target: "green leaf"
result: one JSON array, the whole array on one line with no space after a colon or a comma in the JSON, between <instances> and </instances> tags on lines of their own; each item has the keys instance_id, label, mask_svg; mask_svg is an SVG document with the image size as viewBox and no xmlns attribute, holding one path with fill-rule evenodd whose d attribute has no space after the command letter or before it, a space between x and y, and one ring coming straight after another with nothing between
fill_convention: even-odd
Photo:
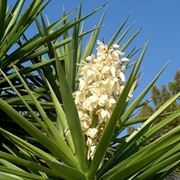
<instances>
[{"instance_id":1,"label":"green leaf","mask_svg":"<svg viewBox=\"0 0 180 180\"><path fill-rule=\"evenodd\" d=\"M140 176L145 173L144 172L153 170L154 168L154 166L159 166L160 163L162 166L162 162L167 160L167 159L172 157L174 155L178 153L180 148L179 144L177 144L162 155L158 157L149 163L148 165L141 169L141 171L135 176ZM169 166L167 163L166 165L164 164L166 166L159 168L161 169L156 170L159 172L157 173L162 173L164 171L168 172L168 170L172 168L174 165L178 163L179 159L177 158L176 160L175 158L173 162L171 162L171 160ZM154 175L158 172L154 173L151 174Z\"/></svg>"},{"instance_id":2,"label":"green leaf","mask_svg":"<svg viewBox=\"0 0 180 180\"><path fill-rule=\"evenodd\" d=\"M29 41L22 46L13 53L7 58L6 57L6 62L3 63L3 65L4 67L7 63L12 62L16 60L18 60L18 61L23 58L30 54L32 52L39 47L45 43L49 41L51 41L59 37L65 32L69 29L71 28L82 21L86 19L98 11L102 8L103 8L103 6L101 7L96 9L92 12L87 15L82 17L82 18L77 20L70 23L67 23L56 31L51 34L50 35L46 37L42 37L30 42ZM1 60L4 61L4 59Z\"/></svg>"},{"instance_id":3,"label":"green leaf","mask_svg":"<svg viewBox=\"0 0 180 180\"><path fill-rule=\"evenodd\" d=\"M28 57L25 58L31 59L44 54L48 52L48 48L46 47L42 47L40 48L39 48L34 52L26 56ZM53 42L53 46L56 50L58 47L62 47L66 44L71 42L72 41L72 37L70 37L63 40L59 41L57 40L54 44ZM81 38L86 35L96 30L97 29L101 28L99 27L95 28L93 28L87 31L83 32L82 31L79 35L79 38ZM69 51L68 54L70 53Z\"/></svg>"},{"instance_id":4,"label":"green leaf","mask_svg":"<svg viewBox=\"0 0 180 180\"><path fill-rule=\"evenodd\" d=\"M66 139L73 153L75 154L74 143L73 145L71 134L69 133L69 129L67 121L66 116L61 105L56 96L52 88L48 82L48 86L50 90L52 99L53 101L57 116L57 121L58 127L59 125L61 129L59 129L59 132L63 134L61 135L66 137L63 137Z\"/></svg>"},{"instance_id":5,"label":"green leaf","mask_svg":"<svg viewBox=\"0 0 180 180\"><path fill-rule=\"evenodd\" d=\"M46 160L57 161L54 157L44 151L43 151L37 147L36 147L33 145L24 140L17 136L16 136L9 132L1 128L0 129L0 133L7 138L17 145L23 148L24 148L30 152L31 152Z\"/></svg>"},{"instance_id":6,"label":"green leaf","mask_svg":"<svg viewBox=\"0 0 180 180\"><path fill-rule=\"evenodd\" d=\"M82 56L82 60L85 60L85 58L91 55L97 39L98 37L98 36L100 29L96 29L91 35L91 36L88 43L85 48L84 52ZM105 13L106 12L104 12L97 26L97 27L101 27L104 19Z\"/></svg>"},{"instance_id":7,"label":"green leaf","mask_svg":"<svg viewBox=\"0 0 180 180\"><path fill-rule=\"evenodd\" d=\"M52 136L49 138L53 138L53 139L57 144L59 148L65 155L67 159L70 157L71 157L71 160L76 161L72 153L69 148L69 146L65 143L64 139L60 136L57 130L57 129L52 122L48 117L46 113L43 109L41 105L39 103L35 96L34 96L32 92L27 85L15 67L16 66L13 66L20 80L27 91L34 102L35 105L46 125L51 133Z\"/></svg>"},{"instance_id":8,"label":"green leaf","mask_svg":"<svg viewBox=\"0 0 180 180\"><path fill-rule=\"evenodd\" d=\"M88 170L87 164L86 147L84 138L83 136L79 118L75 103L74 102L72 95L72 93L69 86L64 72L61 64L58 59L57 54L56 55L56 63L57 63L59 68L57 74L58 72L58 77L60 86L61 94L63 102L64 108L66 115L67 120L72 138L76 153L77 156L81 167L83 171L87 171L87 168Z\"/></svg>"},{"instance_id":9,"label":"green leaf","mask_svg":"<svg viewBox=\"0 0 180 180\"><path fill-rule=\"evenodd\" d=\"M179 97L180 93L172 97L162 106L154 113L149 117L147 121L144 122L138 130L134 132L126 139L126 143L120 146L118 150L117 150L115 154L102 169L101 172L101 173L108 169L119 162L125 159L138 150L138 148L141 144L143 142L146 140L146 136L143 136L144 134L148 129L150 125L156 118L157 117L172 103Z\"/></svg>"},{"instance_id":10,"label":"green leaf","mask_svg":"<svg viewBox=\"0 0 180 180\"><path fill-rule=\"evenodd\" d=\"M6 167L10 168L11 169L17 170L22 172L26 172L25 171L17 166L6 160L2 159L0 159L0 163Z\"/></svg>"},{"instance_id":11,"label":"green leaf","mask_svg":"<svg viewBox=\"0 0 180 180\"><path fill-rule=\"evenodd\" d=\"M34 180L44 180L46 179L41 176L36 175L31 173L23 172L11 169L6 167L0 166L0 172L3 172L13 174L19 176L23 178L28 178Z\"/></svg>"},{"instance_id":12,"label":"green leaf","mask_svg":"<svg viewBox=\"0 0 180 180\"><path fill-rule=\"evenodd\" d=\"M70 152L67 156L67 150L66 145L63 145L60 147L54 142L49 138L43 134L42 133L41 131L37 129L34 125L21 115L9 105L4 101L5 100L0 99L0 104L1 110L2 110L6 113L18 124L24 129L33 137L34 137L44 146L51 151L54 155L58 157L68 164L70 164L73 166L77 167L76 161L75 161L73 156L72 156ZM64 144L63 141L60 143Z\"/></svg>"},{"instance_id":13,"label":"green leaf","mask_svg":"<svg viewBox=\"0 0 180 180\"><path fill-rule=\"evenodd\" d=\"M4 23L6 15L7 1L8 0L0 0L0 28L1 26L0 35L0 42L4 34L5 26L4 28Z\"/></svg>"},{"instance_id":14,"label":"green leaf","mask_svg":"<svg viewBox=\"0 0 180 180\"><path fill-rule=\"evenodd\" d=\"M46 5L47 5L48 1L36 0L38 1L33 1L29 6L26 11L21 17L15 24L11 31L9 32L8 33L6 37L2 43L3 44L2 48L0 45L0 47L2 50L0 56L1 57L3 57L8 50L12 45L26 29L32 22L36 17L43 9ZM22 9L22 5L24 1L25 0L21 0L19 4L19 8L16 9L17 11L14 17L15 17L15 20L20 12L21 7Z\"/></svg>"},{"instance_id":15,"label":"green leaf","mask_svg":"<svg viewBox=\"0 0 180 180\"><path fill-rule=\"evenodd\" d=\"M139 130L129 136L127 142L132 141L134 140L132 139L138 138L136 137L143 133L145 129L147 129L151 122L157 117L170 105L179 97L180 97L180 91L179 93L173 96L167 101L155 112L149 117L147 121L145 121L139 129Z\"/></svg>"},{"instance_id":16,"label":"green leaf","mask_svg":"<svg viewBox=\"0 0 180 180\"><path fill-rule=\"evenodd\" d=\"M166 152L173 147L178 144L178 142L180 139L178 134L179 134L180 127L176 127L168 133L156 141L143 148L137 152L127 158L114 167L105 174L100 179L105 178L103 179L113 180L118 179L116 178L120 177L125 180L126 179L139 171L141 171L141 167L142 168L146 166L153 160L162 155Z\"/></svg>"},{"instance_id":17,"label":"green leaf","mask_svg":"<svg viewBox=\"0 0 180 180\"><path fill-rule=\"evenodd\" d=\"M143 29L140 29L132 35L127 41L120 49L120 51L124 52L126 49L137 36L141 31ZM129 29L131 27L130 25Z\"/></svg>"},{"instance_id":18,"label":"green leaf","mask_svg":"<svg viewBox=\"0 0 180 180\"><path fill-rule=\"evenodd\" d=\"M160 121L160 122L156 124L143 135L147 138L153 137L151 136L158 132L164 127L169 124L174 120L179 117L180 117L180 109L177 110L165 118Z\"/></svg>"},{"instance_id":19,"label":"green leaf","mask_svg":"<svg viewBox=\"0 0 180 180\"><path fill-rule=\"evenodd\" d=\"M73 30L73 34L71 46L73 50L73 53L70 55L72 55L71 57L71 61L69 63L69 74L66 76L69 77L69 84L72 91L73 92L75 91L75 87L76 71L77 61L78 45L78 32L79 34L78 30L79 28L77 24L76 26L74 26Z\"/></svg>"},{"instance_id":20,"label":"green leaf","mask_svg":"<svg viewBox=\"0 0 180 180\"><path fill-rule=\"evenodd\" d=\"M3 39L7 37L12 30L15 25L20 14L24 3L24 0L18 0L20 1L16 2L13 8L10 12L10 16L12 17L9 18L9 22L7 17L6 19L6 22L5 23L6 27L3 28L5 28L4 35Z\"/></svg>"},{"instance_id":21,"label":"green leaf","mask_svg":"<svg viewBox=\"0 0 180 180\"><path fill-rule=\"evenodd\" d=\"M129 26L117 40L116 43L119 44L120 44L123 39L126 35L131 29L133 27L134 23L133 24Z\"/></svg>"},{"instance_id":22,"label":"green leaf","mask_svg":"<svg viewBox=\"0 0 180 180\"><path fill-rule=\"evenodd\" d=\"M125 123L126 126L129 125L140 123L145 121L151 116L144 116L146 117L135 118L131 118L126 122ZM162 117L172 114L174 111L171 112L163 113L158 116L161 117Z\"/></svg>"},{"instance_id":23,"label":"green leaf","mask_svg":"<svg viewBox=\"0 0 180 180\"><path fill-rule=\"evenodd\" d=\"M84 174L76 169L65 165L61 166L60 167L60 163L54 162L50 161L52 162L49 162L50 165L52 169L58 173L58 171L60 176L62 174L65 179L71 180L78 179L82 180L86 180L86 178Z\"/></svg>"},{"instance_id":24,"label":"green leaf","mask_svg":"<svg viewBox=\"0 0 180 180\"><path fill-rule=\"evenodd\" d=\"M125 25L127 22L129 18L129 15L119 27L111 38L109 42L107 43L108 47L109 47L114 44L114 42L117 38Z\"/></svg>"},{"instance_id":25,"label":"green leaf","mask_svg":"<svg viewBox=\"0 0 180 180\"><path fill-rule=\"evenodd\" d=\"M9 84L14 91L15 91L19 98L20 98L21 102L25 103L24 104L27 108L36 121L38 122L44 131L48 134L49 134L49 132L46 126L41 120L34 112L27 102L25 101L28 101L24 99L24 98L17 90L13 85L11 82L2 70L0 70L0 71L5 78L5 79Z\"/></svg>"},{"instance_id":26,"label":"green leaf","mask_svg":"<svg viewBox=\"0 0 180 180\"><path fill-rule=\"evenodd\" d=\"M7 153L0 151L0 158L5 159L8 161L9 161L18 165L23 166L32 170L39 171L43 172L50 176L65 178L69 179L73 179L72 177L76 178L81 177L83 177L83 174L74 168L71 167L63 164L59 162L51 161L47 161L47 163L51 168L51 169L38 164L38 163L33 162L28 160L23 159L19 157L16 157Z\"/></svg>"},{"instance_id":27,"label":"green leaf","mask_svg":"<svg viewBox=\"0 0 180 180\"><path fill-rule=\"evenodd\" d=\"M50 66L46 65L48 66L42 67L43 74L49 82L53 88L55 92L59 99L61 98L58 85L56 82L56 76L51 72L53 72L53 68L49 65ZM46 23L43 16L41 14L42 28L41 26L38 22L37 20L36 23L37 21L37 26L42 37L46 37L49 36L48 28L46 27ZM54 58L53 45L54 44L50 41L47 41L45 45L45 47L48 47L48 51L47 53L50 59ZM42 60L44 59L43 57Z\"/></svg>"},{"instance_id":28,"label":"green leaf","mask_svg":"<svg viewBox=\"0 0 180 180\"><path fill-rule=\"evenodd\" d=\"M156 81L160 76L166 67L168 65L166 64L162 69L152 81L142 92L134 101L135 102L132 102L120 119L121 123L123 124L127 121L129 117L132 113L142 100L152 87L155 83Z\"/></svg>"},{"instance_id":29,"label":"green leaf","mask_svg":"<svg viewBox=\"0 0 180 180\"><path fill-rule=\"evenodd\" d=\"M20 177L9 173L1 172L0 173L0 179L7 180L11 179L12 180L26 180Z\"/></svg>"},{"instance_id":30,"label":"green leaf","mask_svg":"<svg viewBox=\"0 0 180 180\"><path fill-rule=\"evenodd\" d=\"M50 59L46 61L41 61L43 62L36 63L28 67L24 67L19 70L20 74L30 73L31 72L37 70L42 69L42 67L48 65L48 66L53 64L55 62L55 58L51 59ZM8 73L7 78L10 80L17 77L17 74L13 72L9 74ZM6 79L5 78L1 78L3 79L0 79L0 84L4 83L5 81L6 83ZM58 57L60 61L61 60L62 60L65 55L66 57L66 54L63 55ZM71 53L70 51L69 53Z\"/></svg>"}]
</instances>

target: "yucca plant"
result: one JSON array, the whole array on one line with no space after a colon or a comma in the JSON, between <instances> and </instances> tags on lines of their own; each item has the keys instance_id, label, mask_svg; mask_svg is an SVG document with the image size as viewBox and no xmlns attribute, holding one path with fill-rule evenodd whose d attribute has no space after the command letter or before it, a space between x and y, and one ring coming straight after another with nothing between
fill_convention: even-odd
<instances>
[{"instance_id":1,"label":"yucca plant","mask_svg":"<svg viewBox=\"0 0 180 180\"><path fill-rule=\"evenodd\" d=\"M139 30L129 37L127 41L122 41L132 27L132 25L124 30L128 18L121 24L110 40L106 43L98 42L97 54L95 49L99 31L103 22L104 14L97 25L91 29L85 30L83 25L87 19L98 11L103 10L105 5L84 16L81 15L81 4L74 19L73 12L64 12L62 18L51 24L41 13L49 1L35 0L23 8L25 0L18 0L12 7L8 6L7 0L0 0L0 97L0 141L0 179L49 179L86 180L101 179L107 180L128 179L163 179L178 166L180 156L179 135L180 127L175 128L155 141L150 141L153 135L180 115L180 109L166 116L159 124L152 124L162 113L170 105L179 97L180 93L173 96L152 115L141 119L135 118L139 107L143 104L143 99L162 73L166 64L158 74L136 98L133 94L139 83L139 69L149 43L145 44L143 48L131 50L129 46L135 37L139 34ZM37 26L38 33L28 39L26 35L26 29L31 28L32 23ZM130 135L123 133L130 125L141 123L140 128ZM129 71L129 76L125 82L125 71ZM90 33L89 39L83 39ZM124 56L123 52L130 49Z\"/></svg>"}]
</instances>

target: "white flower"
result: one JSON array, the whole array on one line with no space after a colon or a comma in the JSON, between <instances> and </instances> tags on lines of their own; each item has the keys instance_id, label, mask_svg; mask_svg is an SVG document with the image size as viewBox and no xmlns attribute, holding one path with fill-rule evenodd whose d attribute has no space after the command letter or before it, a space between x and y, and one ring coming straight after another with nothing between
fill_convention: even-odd
<instances>
[{"instance_id":1,"label":"white flower","mask_svg":"<svg viewBox=\"0 0 180 180\"><path fill-rule=\"evenodd\" d=\"M83 120L81 121L89 121L90 119L89 115L86 113L84 113L81 119Z\"/></svg>"},{"instance_id":2,"label":"white flower","mask_svg":"<svg viewBox=\"0 0 180 180\"><path fill-rule=\"evenodd\" d=\"M107 104L106 105L107 108L111 108L114 107L115 103L116 105L116 100L112 97L110 97Z\"/></svg>"},{"instance_id":3,"label":"white flower","mask_svg":"<svg viewBox=\"0 0 180 180\"><path fill-rule=\"evenodd\" d=\"M115 48L115 49L121 47L117 44L113 44L112 47Z\"/></svg>"},{"instance_id":4,"label":"white flower","mask_svg":"<svg viewBox=\"0 0 180 180\"><path fill-rule=\"evenodd\" d=\"M113 65L111 68L111 73L113 77L116 77L116 69Z\"/></svg>"},{"instance_id":5,"label":"white flower","mask_svg":"<svg viewBox=\"0 0 180 180\"><path fill-rule=\"evenodd\" d=\"M121 71L124 72L126 69L126 65L124 65L121 67Z\"/></svg>"},{"instance_id":6,"label":"white flower","mask_svg":"<svg viewBox=\"0 0 180 180\"><path fill-rule=\"evenodd\" d=\"M118 60L119 56L121 56L123 53L117 50L116 50L112 52L111 55L112 59L117 60Z\"/></svg>"},{"instance_id":7,"label":"white flower","mask_svg":"<svg viewBox=\"0 0 180 180\"><path fill-rule=\"evenodd\" d=\"M79 81L79 88L80 90L84 89L86 85L86 80L85 82L84 78L80 78Z\"/></svg>"},{"instance_id":8,"label":"white flower","mask_svg":"<svg viewBox=\"0 0 180 180\"><path fill-rule=\"evenodd\" d=\"M125 86L123 85L121 85L119 90L119 94L121 94Z\"/></svg>"},{"instance_id":9,"label":"white flower","mask_svg":"<svg viewBox=\"0 0 180 180\"><path fill-rule=\"evenodd\" d=\"M119 52L120 57L121 56L125 55L125 53L120 51Z\"/></svg>"},{"instance_id":10,"label":"white flower","mask_svg":"<svg viewBox=\"0 0 180 180\"><path fill-rule=\"evenodd\" d=\"M82 106L85 110L89 110L92 111L94 107L95 108L96 108L98 103L98 96L94 95L91 96L86 99L85 100L82 105Z\"/></svg>"},{"instance_id":11,"label":"white flower","mask_svg":"<svg viewBox=\"0 0 180 180\"><path fill-rule=\"evenodd\" d=\"M110 73L110 67L108 66L104 66L104 67L101 71L102 74L104 74L104 76Z\"/></svg>"},{"instance_id":12,"label":"white flower","mask_svg":"<svg viewBox=\"0 0 180 180\"><path fill-rule=\"evenodd\" d=\"M76 104L81 104L83 102L84 98L83 92L79 91L75 92L74 96L75 94L75 100Z\"/></svg>"},{"instance_id":13,"label":"white flower","mask_svg":"<svg viewBox=\"0 0 180 180\"><path fill-rule=\"evenodd\" d=\"M125 84L125 77L124 73L126 66L122 63L129 61L129 59L125 57L121 57L125 54L117 49L120 45L115 44L108 48L108 46L98 40L97 42L98 46L96 49L97 51L96 55L92 54L86 58L86 62L82 62L81 66L80 66L78 75L79 79L79 86L77 91L73 93L79 116L82 130L86 138L86 144L88 148L88 159L92 159L97 145L106 125L109 120L117 101L119 96L122 92L124 88Z\"/></svg>"},{"instance_id":14,"label":"white flower","mask_svg":"<svg viewBox=\"0 0 180 180\"><path fill-rule=\"evenodd\" d=\"M91 86L90 85L89 90L92 95L95 95L100 96L103 92L103 90L98 86Z\"/></svg>"},{"instance_id":15,"label":"white flower","mask_svg":"<svg viewBox=\"0 0 180 180\"><path fill-rule=\"evenodd\" d=\"M99 46L96 48L97 52L97 56L101 56L104 60L106 57L106 53L108 49L107 45L104 44L98 40L97 43Z\"/></svg>"},{"instance_id":16,"label":"white flower","mask_svg":"<svg viewBox=\"0 0 180 180\"><path fill-rule=\"evenodd\" d=\"M90 146L90 149L88 151L88 159L93 158L95 152L96 146L97 145Z\"/></svg>"},{"instance_id":17,"label":"white flower","mask_svg":"<svg viewBox=\"0 0 180 180\"><path fill-rule=\"evenodd\" d=\"M83 121L81 122L81 126L83 130L83 131L87 131L88 130L90 126L90 122L88 121Z\"/></svg>"},{"instance_id":18,"label":"white flower","mask_svg":"<svg viewBox=\"0 0 180 180\"><path fill-rule=\"evenodd\" d=\"M96 75L95 71L91 70L88 70L87 72L87 76L86 80L88 84L90 83L95 79Z\"/></svg>"},{"instance_id":19,"label":"white flower","mask_svg":"<svg viewBox=\"0 0 180 180\"><path fill-rule=\"evenodd\" d=\"M92 138L87 137L86 143L89 147L90 146L93 144Z\"/></svg>"},{"instance_id":20,"label":"white flower","mask_svg":"<svg viewBox=\"0 0 180 180\"><path fill-rule=\"evenodd\" d=\"M86 61L91 61L92 62L94 58L94 55L92 55L87 57L86 56Z\"/></svg>"},{"instance_id":21,"label":"white flower","mask_svg":"<svg viewBox=\"0 0 180 180\"><path fill-rule=\"evenodd\" d=\"M95 138L98 132L99 131L95 128L89 128L86 133L86 135L92 138Z\"/></svg>"},{"instance_id":22,"label":"white flower","mask_svg":"<svg viewBox=\"0 0 180 180\"><path fill-rule=\"evenodd\" d=\"M98 104L101 106L105 106L105 105L108 101L108 95L106 94L104 94L100 96L99 99Z\"/></svg>"},{"instance_id":23,"label":"white flower","mask_svg":"<svg viewBox=\"0 0 180 180\"><path fill-rule=\"evenodd\" d=\"M98 109L99 120L100 118L100 123L104 122L105 120L105 122L109 119L110 115L109 111L108 110L100 109L99 111Z\"/></svg>"},{"instance_id":24,"label":"white flower","mask_svg":"<svg viewBox=\"0 0 180 180\"><path fill-rule=\"evenodd\" d=\"M120 72L119 76L121 81L121 82L125 83L125 76L123 72Z\"/></svg>"},{"instance_id":25,"label":"white flower","mask_svg":"<svg viewBox=\"0 0 180 180\"><path fill-rule=\"evenodd\" d=\"M129 60L129 59L125 57L120 60L123 62L128 62Z\"/></svg>"}]
</instances>

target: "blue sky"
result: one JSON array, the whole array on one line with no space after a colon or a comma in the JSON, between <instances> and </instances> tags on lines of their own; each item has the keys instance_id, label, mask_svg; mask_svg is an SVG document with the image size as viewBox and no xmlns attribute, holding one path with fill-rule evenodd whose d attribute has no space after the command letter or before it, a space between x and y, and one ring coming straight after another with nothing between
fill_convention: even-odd
<instances>
[{"instance_id":1,"label":"blue sky","mask_svg":"<svg viewBox=\"0 0 180 180\"><path fill-rule=\"evenodd\" d=\"M180 8L180 0L115 0L110 0L106 12L106 16L104 21L104 25L101 31L99 39L107 41L111 36L118 26L125 19L127 15L130 15L128 25L135 22L134 28L131 33L135 32L138 28L142 27L143 29L141 33L132 45L140 47L150 38L150 44L141 69L143 71L143 75L141 80L142 84L141 88L147 84L155 75L168 60L171 60L165 72L161 77L157 83L158 85L165 84L172 80L176 71L180 68L180 21L177 19L180 15L179 6ZM80 0L51 0L50 5L46 8L45 12L48 16L52 22L60 17L62 13L63 5L66 11L74 10L79 4ZM102 0L83 0L83 13L84 15L108 1ZM87 27L91 27L96 24L97 24L98 20L103 12L101 11L89 19Z\"/></svg>"}]
</instances>

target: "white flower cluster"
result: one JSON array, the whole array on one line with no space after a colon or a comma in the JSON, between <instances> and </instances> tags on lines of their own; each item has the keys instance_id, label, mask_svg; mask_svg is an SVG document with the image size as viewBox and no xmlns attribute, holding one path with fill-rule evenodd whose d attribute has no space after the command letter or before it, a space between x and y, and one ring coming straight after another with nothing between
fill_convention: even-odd
<instances>
[{"instance_id":1,"label":"white flower cluster","mask_svg":"<svg viewBox=\"0 0 180 180\"><path fill-rule=\"evenodd\" d=\"M79 87L77 91L73 93L75 99L75 103L79 114L82 129L86 137L86 143L88 147L88 159L92 159L95 151L95 149L106 125L111 115L116 102L124 87L125 83L125 76L124 74L125 66L122 64L130 59L121 57L125 54L116 49L120 47L116 44L112 45L109 49L106 45L99 41L97 41L98 46L97 48L97 52L96 56L92 55L86 58L86 62L81 65L79 72Z\"/></svg>"}]
</instances>

